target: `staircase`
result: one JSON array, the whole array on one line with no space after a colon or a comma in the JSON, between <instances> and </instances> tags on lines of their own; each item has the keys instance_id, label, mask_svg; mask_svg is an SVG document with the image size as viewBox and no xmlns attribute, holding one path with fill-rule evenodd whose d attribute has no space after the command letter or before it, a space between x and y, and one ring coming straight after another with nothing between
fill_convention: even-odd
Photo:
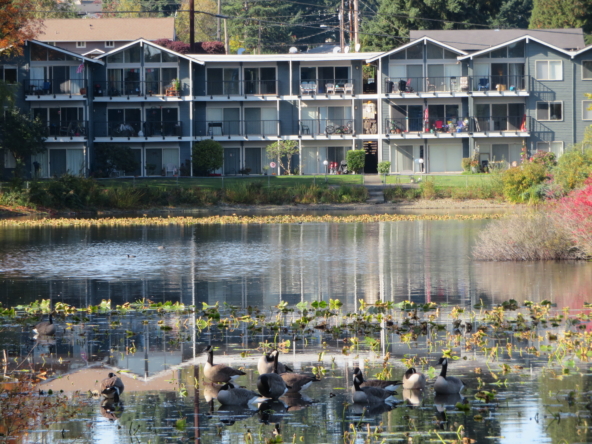
<instances>
[{"instance_id":1,"label":"staircase","mask_svg":"<svg viewBox=\"0 0 592 444\"><path fill-rule=\"evenodd\" d=\"M383 194L384 185L381 180L381 176L377 174L370 175L364 175L364 184L367 189L369 193L369 198L365 203L372 204L380 204L384 203L384 192Z\"/></svg>"}]
</instances>

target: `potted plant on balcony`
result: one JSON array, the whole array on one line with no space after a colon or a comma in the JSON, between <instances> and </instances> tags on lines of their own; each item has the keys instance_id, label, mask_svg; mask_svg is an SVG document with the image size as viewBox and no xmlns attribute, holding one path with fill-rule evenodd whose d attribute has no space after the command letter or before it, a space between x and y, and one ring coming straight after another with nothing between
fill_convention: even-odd
<instances>
[{"instance_id":1,"label":"potted plant on balcony","mask_svg":"<svg viewBox=\"0 0 592 444\"><path fill-rule=\"evenodd\" d=\"M180 79L174 79L172 82L172 84L178 96L182 95L181 94L181 83Z\"/></svg>"}]
</instances>

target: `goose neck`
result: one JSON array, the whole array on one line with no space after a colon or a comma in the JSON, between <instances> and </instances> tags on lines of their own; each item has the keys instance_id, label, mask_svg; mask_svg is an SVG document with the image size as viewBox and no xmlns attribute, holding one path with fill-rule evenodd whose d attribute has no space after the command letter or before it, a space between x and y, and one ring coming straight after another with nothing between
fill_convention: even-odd
<instances>
[{"instance_id":1,"label":"goose neck","mask_svg":"<svg viewBox=\"0 0 592 444\"><path fill-rule=\"evenodd\" d=\"M210 350L208 353L208 360L207 362L211 365L213 365L213 350Z\"/></svg>"},{"instance_id":2,"label":"goose neck","mask_svg":"<svg viewBox=\"0 0 592 444\"><path fill-rule=\"evenodd\" d=\"M442 365L442 367L440 375L441 377L446 378L447 368L447 361L445 361Z\"/></svg>"}]
</instances>

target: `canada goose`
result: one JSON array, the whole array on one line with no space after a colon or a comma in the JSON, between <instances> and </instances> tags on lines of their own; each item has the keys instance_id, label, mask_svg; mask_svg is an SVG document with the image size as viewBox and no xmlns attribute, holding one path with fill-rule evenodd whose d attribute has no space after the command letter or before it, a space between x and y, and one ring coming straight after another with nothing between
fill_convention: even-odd
<instances>
[{"instance_id":1,"label":"canada goose","mask_svg":"<svg viewBox=\"0 0 592 444\"><path fill-rule=\"evenodd\" d=\"M401 381L393 380L395 381L371 380L364 380L363 374L359 367L354 367L354 377L360 381L360 387L375 387L383 389L388 391L393 392L401 385Z\"/></svg>"},{"instance_id":2,"label":"canada goose","mask_svg":"<svg viewBox=\"0 0 592 444\"><path fill-rule=\"evenodd\" d=\"M217 398L219 392L224 384L221 384L213 382L205 382L203 385L203 391L206 402L210 402L212 400ZM232 388L238 388L241 386L231 382L226 383Z\"/></svg>"},{"instance_id":3,"label":"canada goose","mask_svg":"<svg viewBox=\"0 0 592 444\"><path fill-rule=\"evenodd\" d=\"M307 388L314 382L321 381L315 376L296 373L284 373L280 375L287 386L290 386L288 393L296 393Z\"/></svg>"},{"instance_id":4,"label":"canada goose","mask_svg":"<svg viewBox=\"0 0 592 444\"><path fill-rule=\"evenodd\" d=\"M259 373L260 374L273 373L274 359L275 354L280 353L276 350L271 351L273 352L267 353L260 357L257 368ZM288 372L294 372L291 368L279 362L278 363L278 373L280 374Z\"/></svg>"},{"instance_id":5,"label":"canada goose","mask_svg":"<svg viewBox=\"0 0 592 444\"><path fill-rule=\"evenodd\" d=\"M446 376L448 363L447 358L440 358L437 365L442 365L442 369L440 374L437 378L434 387L436 394L441 394L445 395L450 394L457 394L461 391L464 386L463 382L459 378L452 376Z\"/></svg>"},{"instance_id":6,"label":"canada goose","mask_svg":"<svg viewBox=\"0 0 592 444\"><path fill-rule=\"evenodd\" d=\"M383 403L392 404L396 402L395 398L392 396L392 392L386 390L379 387L360 387L361 383L357 376L354 376L353 381L355 390L353 396L354 403L363 403L372 404Z\"/></svg>"},{"instance_id":7,"label":"canada goose","mask_svg":"<svg viewBox=\"0 0 592 444\"><path fill-rule=\"evenodd\" d=\"M408 369L405 373L403 377L403 389L425 389L426 384L426 380L425 375L421 373L416 371L414 367Z\"/></svg>"},{"instance_id":8,"label":"canada goose","mask_svg":"<svg viewBox=\"0 0 592 444\"><path fill-rule=\"evenodd\" d=\"M136 258L136 256L134 255L127 254L127 258Z\"/></svg>"},{"instance_id":9,"label":"canada goose","mask_svg":"<svg viewBox=\"0 0 592 444\"><path fill-rule=\"evenodd\" d=\"M269 399L262 396L256 392L241 388L235 388L228 384L224 384L219 390L217 399L222 405L229 406L251 406L255 404L263 403Z\"/></svg>"},{"instance_id":10,"label":"canada goose","mask_svg":"<svg viewBox=\"0 0 592 444\"><path fill-rule=\"evenodd\" d=\"M204 367L204 376L208 379L214 382L220 382L225 383L235 379L241 376L246 374L245 372L235 369L224 364L213 364L213 348L210 344L205 350L208 354L208 360Z\"/></svg>"},{"instance_id":11,"label":"canada goose","mask_svg":"<svg viewBox=\"0 0 592 444\"><path fill-rule=\"evenodd\" d=\"M56 326L53 322L52 312L49 315L49 320L40 322L33 328L33 332L39 335L44 336L51 336L55 335L56 330Z\"/></svg>"},{"instance_id":12,"label":"canada goose","mask_svg":"<svg viewBox=\"0 0 592 444\"><path fill-rule=\"evenodd\" d=\"M288 391L290 387L285 383L281 376L277 374L278 364L278 358L279 352L274 355L274 367L272 373L266 373L259 376L257 382L257 387L260 393L264 396L273 399L277 399Z\"/></svg>"},{"instance_id":13,"label":"canada goose","mask_svg":"<svg viewBox=\"0 0 592 444\"><path fill-rule=\"evenodd\" d=\"M163 245L161 245L157 247L157 249L162 250L166 249L165 248L165 246Z\"/></svg>"},{"instance_id":14,"label":"canada goose","mask_svg":"<svg viewBox=\"0 0 592 444\"><path fill-rule=\"evenodd\" d=\"M109 373L107 378L102 381L101 384L100 393L107 398L112 398L114 402L119 402L119 396L123 393L124 389L124 385L121 379L113 373Z\"/></svg>"}]
</instances>

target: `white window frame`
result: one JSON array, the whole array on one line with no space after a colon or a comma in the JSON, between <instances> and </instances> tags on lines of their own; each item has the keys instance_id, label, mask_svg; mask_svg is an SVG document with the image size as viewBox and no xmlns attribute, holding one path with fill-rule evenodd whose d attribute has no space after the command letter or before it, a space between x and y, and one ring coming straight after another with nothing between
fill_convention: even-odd
<instances>
[{"instance_id":1,"label":"white window frame","mask_svg":"<svg viewBox=\"0 0 592 444\"><path fill-rule=\"evenodd\" d=\"M8 85L13 85L18 83L18 67L17 65L5 64L1 64L2 68L2 72L1 76L0 81L6 81L6 70L8 69L13 70L13 68L16 72L16 81L14 84L10 84Z\"/></svg>"},{"instance_id":2,"label":"white window frame","mask_svg":"<svg viewBox=\"0 0 592 444\"><path fill-rule=\"evenodd\" d=\"M114 48L115 46L114 41L105 41L104 47L107 48Z\"/></svg>"},{"instance_id":3,"label":"white window frame","mask_svg":"<svg viewBox=\"0 0 592 444\"><path fill-rule=\"evenodd\" d=\"M560 144L561 146L560 150L559 151L562 155L564 151L564 142L562 141L552 141L550 142L537 142L537 151L554 152L556 152L551 149L553 143L554 144ZM542 148L541 146L543 146L546 145L546 148Z\"/></svg>"},{"instance_id":4,"label":"white window frame","mask_svg":"<svg viewBox=\"0 0 592 444\"><path fill-rule=\"evenodd\" d=\"M592 80L592 76L588 78L584 77L584 63L587 62L592 63L592 60L582 60L581 79L585 81L589 81Z\"/></svg>"},{"instance_id":5,"label":"white window frame","mask_svg":"<svg viewBox=\"0 0 592 444\"><path fill-rule=\"evenodd\" d=\"M564 108L563 101L537 101L536 103L536 107L535 111L536 115L536 120L539 121L544 121L557 122L564 121ZM560 103L561 105L561 110L562 118L560 119L539 119L538 112L538 104L541 103L546 103L550 105L550 104L555 103ZM551 117L550 108L549 110L549 117Z\"/></svg>"},{"instance_id":6,"label":"white window frame","mask_svg":"<svg viewBox=\"0 0 592 444\"><path fill-rule=\"evenodd\" d=\"M563 81L563 60L538 60L536 61L535 62L535 78L536 80L547 81ZM557 79L553 79L549 78L545 79L540 79L536 77L538 72L538 64L541 63L546 63L547 65L547 70L548 74L550 72L549 67L549 63L551 62L559 62L561 65L561 78Z\"/></svg>"},{"instance_id":7,"label":"white window frame","mask_svg":"<svg viewBox=\"0 0 592 444\"><path fill-rule=\"evenodd\" d=\"M76 42L76 48L86 48L86 42Z\"/></svg>"},{"instance_id":8,"label":"white window frame","mask_svg":"<svg viewBox=\"0 0 592 444\"><path fill-rule=\"evenodd\" d=\"M591 121L592 119L592 109L588 110L588 108L592 108L592 100L582 100L582 120L587 121ZM590 114L590 118L586 118L586 114L587 110Z\"/></svg>"}]
</instances>

